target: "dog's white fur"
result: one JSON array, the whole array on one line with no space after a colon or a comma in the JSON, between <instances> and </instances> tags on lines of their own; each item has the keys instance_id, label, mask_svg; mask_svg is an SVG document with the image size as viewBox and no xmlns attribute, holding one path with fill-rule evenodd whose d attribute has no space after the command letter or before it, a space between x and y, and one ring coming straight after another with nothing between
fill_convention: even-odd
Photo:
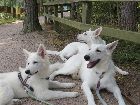
<instances>
[{"instance_id":1,"label":"dog's white fur","mask_svg":"<svg viewBox=\"0 0 140 105\"><path fill-rule=\"evenodd\" d=\"M79 70L81 66L82 62L83 55L81 54L77 54L75 55L74 55L71 57L65 62L63 67L58 70L53 72L50 76L50 80L53 80L55 76L62 74L63 75L72 75L72 78L75 79L80 79L79 76Z\"/></svg>"},{"instance_id":2,"label":"dog's white fur","mask_svg":"<svg viewBox=\"0 0 140 105\"><path fill-rule=\"evenodd\" d=\"M66 53L69 54L73 55L73 56L71 57L65 62L63 67L57 71L56 71L50 75L50 79L53 80L55 76L62 74L65 75L72 75L72 78L75 79L79 79L79 76L78 75L80 67L81 67L82 59L87 52L90 48L92 44L101 44L105 45L105 41L100 38L100 36L99 36L102 30L102 27L99 28L94 31L93 30L92 32L90 28L89 31L84 32L83 34L79 34L77 37L79 41L83 41L88 43L87 44L78 42L73 42L69 44L61 51L60 52L60 53L65 55ZM127 75L128 73L129 72L123 71L119 68L116 65L114 70L118 72L123 75ZM74 51L79 52L75 55L74 55L73 54ZM112 64L114 65L113 61ZM76 45L75 46L75 47L72 46ZM73 51L72 48L73 48L74 48ZM72 51L71 53L71 49Z\"/></svg>"},{"instance_id":3,"label":"dog's white fur","mask_svg":"<svg viewBox=\"0 0 140 105\"><path fill-rule=\"evenodd\" d=\"M60 52L56 51L47 50L47 53L53 55L59 55L61 59L65 62L71 57L74 55L78 54L76 53L81 53L85 51L83 50L85 46L88 46L84 43L77 42L73 42L69 44L61 51Z\"/></svg>"},{"instance_id":4,"label":"dog's white fur","mask_svg":"<svg viewBox=\"0 0 140 105\"><path fill-rule=\"evenodd\" d=\"M50 88L70 88L75 86L75 84L73 83L61 83L57 81L52 81L44 79L48 76L48 75L50 71L54 71L49 69L51 68L56 69L56 67L50 66L48 55L47 56L46 50L43 45L40 45L37 51L38 52L29 52L26 50L24 50L24 52L27 58L26 68L21 69L21 74L24 80L27 76L28 75L24 72L28 70L30 71L31 78L29 78L27 82L29 85L29 86L33 87L34 91L33 93L38 99L45 100L61 98L70 97L75 97L79 94L76 92L72 92L54 91L50 90ZM28 97L28 96L24 90L21 83L18 78L18 72L10 72L8 73L1 73L0 76L0 105L11 105L12 103L12 99L17 98L19 98ZM53 65L56 66L58 66L58 64ZM38 72L35 74L33 73ZM60 65L61 67L61 64Z\"/></svg>"},{"instance_id":5,"label":"dog's white fur","mask_svg":"<svg viewBox=\"0 0 140 105\"><path fill-rule=\"evenodd\" d=\"M84 93L87 98L88 102L88 105L96 105L94 99L94 97L91 91L91 89L97 90L96 89L96 87L99 80L99 77L104 71L105 73L100 81L100 89L106 88L108 91L112 92L118 101L119 105L125 105L125 103L122 96L119 88L117 84L116 83L114 76L115 76L115 72L114 71L115 67L112 61L112 58L111 58L113 50L116 48L118 41L115 41L106 45L100 44L94 44L91 46L91 50L85 55L88 55L90 57L89 61L87 61L83 60L83 63L80 72L80 76L83 82L81 88L82 88ZM97 60L100 59L99 63L97 63L94 67L88 68L87 69L87 64L89 64L89 62L92 62Z\"/></svg>"}]
</instances>

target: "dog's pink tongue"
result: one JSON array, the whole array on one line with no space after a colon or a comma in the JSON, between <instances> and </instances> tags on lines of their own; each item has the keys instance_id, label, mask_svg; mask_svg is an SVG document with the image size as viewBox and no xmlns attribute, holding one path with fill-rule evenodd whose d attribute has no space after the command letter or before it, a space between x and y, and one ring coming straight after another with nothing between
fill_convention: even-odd
<instances>
[{"instance_id":1,"label":"dog's pink tongue","mask_svg":"<svg viewBox=\"0 0 140 105\"><path fill-rule=\"evenodd\" d=\"M90 62L87 64L87 68L92 68L95 64L95 62Z\"/></svg>"},{"instance_id":2,"label":"dog's pink tongue","mask_svg":"<svg viewBox=\"0 0 140 105\"><path fill-rule=\"evenodd\" d=\"M99 58L98 60L90 62L87 64L87 68L93 68L100 60Z\"/></svg>"}]
</instances>

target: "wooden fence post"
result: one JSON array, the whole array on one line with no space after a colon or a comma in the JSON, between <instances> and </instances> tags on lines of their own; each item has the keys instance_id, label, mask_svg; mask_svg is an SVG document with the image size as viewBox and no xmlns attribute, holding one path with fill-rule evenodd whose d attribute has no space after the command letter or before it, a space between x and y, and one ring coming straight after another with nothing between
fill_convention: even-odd
<instances>
[{"instance_id":1,"label":"wooden fence post","mask_svg":"<svg viewBox=\"0 0 140 105\"><path fill-rule=\"evenodd\" d=\"M47 14L48 14L48 6L44 6L44 13ZM45 15L45 24L49 23L48 22L48 19Z\"/></svg>"},{"instance_id":2,"label":"wooden fence post","mask_svg":"<svg viewBox=\"0 0 140 105\"><path fill-rule=\"evenodd\" d=\"M49 6L48 9L48 15L52 15L53 14L53 10L52 6ZM53 24L53 22L50 18L46 18L48 19L48 23L51 24Z\"/></svg>"},{"instance_id":3,"label":"wooden fence post","mask_svg":"<svg viewBox=\"0 0 140 105\"><path fill-rule=\"evenodd\" d=\"M55 17L58 17L58 5L55 5L54 8L54 13ZM56 21L54 21L54 30L56 30L57 32L58 26L58 22Z\"/></svg>"},{"instance_id":4,"label":"wooden fence post","mask_svg":"<svg viewBox=\"0 0 140 105\"><path fill-rule=\"evenodd\" d=\"M82 23L86 24L86 23L90 24L91 23L91 19L92 7L92 2L83 2L82 5Z\"/></svg>"},{"instance_id":5,"label":"wooden fence post","mask_svg":"<svg viewBox=\"0 0 140 105\"><path fill-rule=\"evenodd\" d=\"M60 6L61 18L63 18L63 5L60 5Z\"/></svg>"}]
</instances>

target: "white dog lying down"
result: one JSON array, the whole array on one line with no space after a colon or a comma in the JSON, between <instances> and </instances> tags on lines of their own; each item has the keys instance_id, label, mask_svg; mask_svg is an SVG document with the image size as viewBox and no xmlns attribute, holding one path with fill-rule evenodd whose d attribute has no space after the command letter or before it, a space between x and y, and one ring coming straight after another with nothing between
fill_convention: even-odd
<instances>
[{"instance_id":1,"label":"white dog lying down","mask_svg":"<svg viewBox=\"0 0 140 105\"><path fill-rule=\"evenodd\" d=\"M98 37L100 34L102 30L102 27L99 28L94 31L91 31L91 29L88 29L90 30L78 35L77 38L80 42L73 42L67 45L63 50L58 52L59 51L55 51L47 50L48 55L49 54L55 55L59 55L60 57L64 62L68 60L68 58L72 57L72 56L77 54L78 53L82 53L84 52L83 47L85 47L85 43L89 46L90 46L94 43L98 44L100 43L105 44L105 41L103 40L99 37Z\"/></svg>"},{"instance_id":2,"label":"white dog lying down","mask_svg":"<svg viewBox=\"0 0 140 105\"><path fill-rule=\"evenodd\" d=\"M94 44L101 44L105 45L105 41L100 38L100 36L99 36L102 30L101 26L100 28L99 28L94 31L89 30L82 34L80 34L77 36L78 40L81 40L88 43L88 44L77 42L73 42L69 44L61 51L59 51L63 53L61 54L65 54L69 52L70 52L71 55L71 49L74 48L72 51L73 51L77 48L77 52L79 52L75 55L74 55L67 60L64 64L64 66L57 71L56 71L50 75L50 79L53 80L55 76L62 74L65 75L72 75L73 80L74 79L78 79L77 74L79 73L79 69L80 69L82 63L82 59L86 53L90 48L91 45ZM115 65L115 69L113 69L123 75L127 75L128 73L129 72L123 71L116 66ZM76 47L72 47L75 45ZM113 61L112 64L114 65ZM50 50L49 52L51 52Z\"/></svg>"},{"instance_id":3,"label":"white dog lying down","mask_svg":"<svg viewBox=\"0 0 140 105\"><path fill-rule=\"evenodd\" d=\"M29 52L26 50L24 50L25 55L26 53L27 59L26 68L21 70L18 72L1 73L0 76L0 105L11 105L12 103L12 99L17 98L29 97L28 96L28 95L25 91L23 87L23 86L26 87L27 90L32 91L35 96L39 99L44 100L55 99L60 98L71 97L75 97L79 94L76 92L72 92L54 91L48 89L51 88L71 88L75 86L75 84L73 83L61 83L57 81L51 81L46 79L46 77L50 75L48 75L51 68L55 69L60 66L61 68L61 64L55 64L53 65L58 67L53 67L52 65L50 69L50 66L49 59L45 49L43 45L40 45L37 51L38 52ZM27 77L31 76L30 77L30 78ZM27 80L27 81L25 80L26 78Z\"/></svg>"},{"instance_id":4,"label":"white dog lying down","mask_svg":"<svg viewBox=\"0 0 140 105\"><path fill-rule=\"evenodd\" d=\"M100 95L98 94L99 90L105 88L109 91L112 92L118 101L119 105L125 105L125 103L122 96L119 88L117 84L116 83L114 76L115 76L115 72L114 71L115 67L112 61L112 53L113 51L116 47L118 43L118 41L115 41L106 45L100 44L93 44L91 47L91 49L84 57L85 60L83 60L82 65L80 72L80 76L83 82L81 87L82 87L84 93L87 98L88 102L88 105L96 105L94 99L94 97L91 91L91 89L92 89L96 90L98 97L101 99ZM103 100L102 101L103 105L107 105Z\"/></svg>"}]
</instances>

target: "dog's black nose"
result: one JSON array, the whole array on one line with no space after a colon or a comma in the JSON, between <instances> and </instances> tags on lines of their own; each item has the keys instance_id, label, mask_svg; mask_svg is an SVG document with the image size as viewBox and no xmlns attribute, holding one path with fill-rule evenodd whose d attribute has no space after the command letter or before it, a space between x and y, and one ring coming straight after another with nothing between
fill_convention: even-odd
<instances>
[{"instance_id":1,"label":"dog's black nose","mask_svg":"<svg viewBox=\"0 0 140 105\"><path fill-rule=\"evenodd\" d=\"M89 55L85 55L84 58L87 62L88 61L90 60L90 56Z\"/></svg>"},{"instance_id":2,"label":"dog's black nose","mask_svg":"<svg viewBox=\"0 0 140 105\"><path fill-rule=\"evenodd\" d=\"M26 74L30 74L30 70L26 70L25 72Z\"/></svg>"}]
</instances>

